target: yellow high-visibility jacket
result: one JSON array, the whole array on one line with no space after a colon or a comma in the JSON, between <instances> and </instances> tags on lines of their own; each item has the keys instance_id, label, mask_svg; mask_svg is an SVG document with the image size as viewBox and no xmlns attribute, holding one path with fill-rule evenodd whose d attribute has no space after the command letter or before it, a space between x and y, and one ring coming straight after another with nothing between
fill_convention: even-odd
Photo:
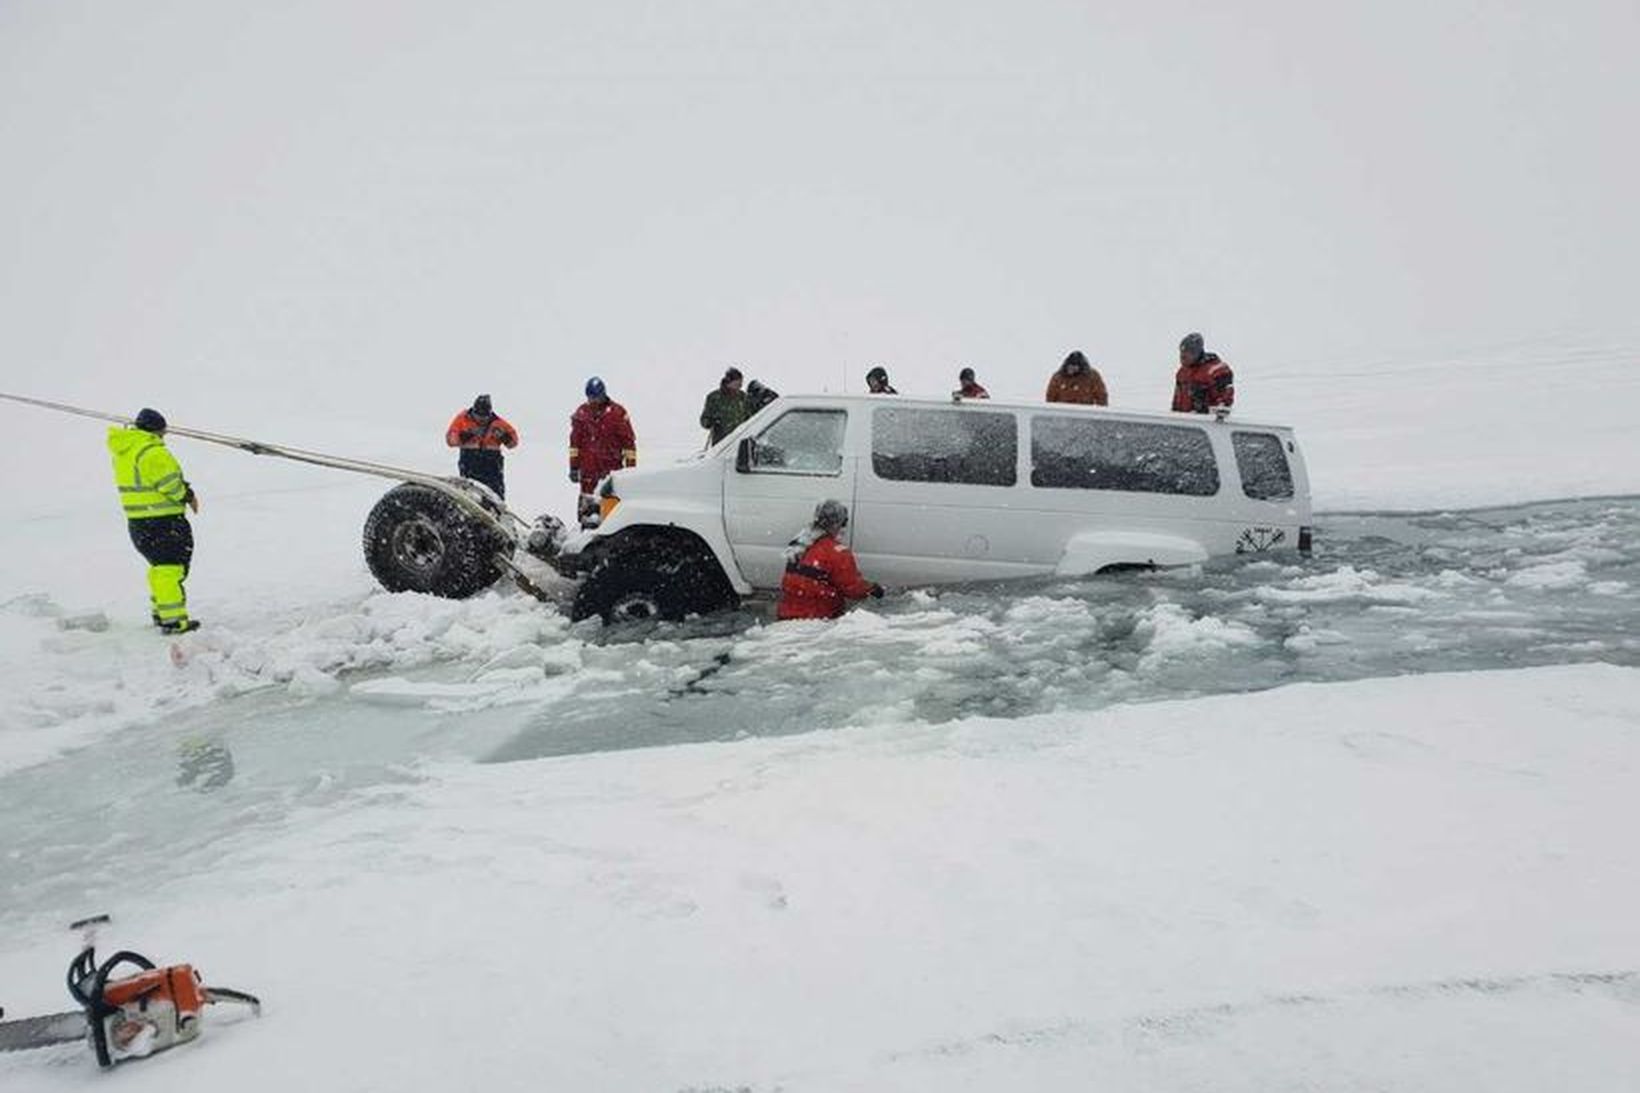
<instances>
[{"instance_id":1,"label":"yellow high-visibility jacket","mask_svg":"<svg viewBox=\"0 0 1640 1093\"><path fill-rule=\"evenodd\" d=\"M165 446L162 436L132 427L113 426L109 429L107 443L112 459L114 477L126 518L134 520L183 514L189 489L178 462Z\"/></svg>"}]
</instances>

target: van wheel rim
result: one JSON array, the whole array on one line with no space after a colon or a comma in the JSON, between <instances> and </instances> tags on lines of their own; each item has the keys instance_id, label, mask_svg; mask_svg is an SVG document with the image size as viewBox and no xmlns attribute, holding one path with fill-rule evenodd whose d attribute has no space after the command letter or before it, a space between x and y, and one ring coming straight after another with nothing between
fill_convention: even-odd
<instances>
[{"instance_id":1,"label":"van wheel rim","mask_svg":"<svg viewBox=\"0 0 1640 1093\"><path fill-rule=\"evenodd\" d=\"M408 570L423 576L430 575L437 571L445 555L445 545L437 527L424 516L416 516L399 524L392 532L391 547L394 560Z\"/></svg>"},{"instance_id":2,"label":"van wheel rim","mask_svg":"<svg viewBox=\"0 0 1640 1093\"><path fill-rule=\"evenodd\" d=\"M615 601L610 607L610 618L614 621L643 621L660 617L660 608L656 599L652 594L635 592L626 594Z\"/></svg>"}]
</instances>

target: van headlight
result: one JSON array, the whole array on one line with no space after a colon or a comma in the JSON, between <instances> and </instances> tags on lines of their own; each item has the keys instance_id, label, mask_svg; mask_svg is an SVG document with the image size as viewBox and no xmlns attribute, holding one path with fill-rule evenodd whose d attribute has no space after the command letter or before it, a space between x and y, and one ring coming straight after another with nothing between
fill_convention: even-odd
<instances>
[{"instance_id":1,"label":"van headlight","mask_svg":"<svg viewBox=\"0 0 1640 1093\"><path fill-rule=\"evenodd\" d=\"M599 503L599 521L600 525L607 520L620 503L620 498L615 494L610 486L610 482L607 478L604 483L604 488L600 490Z\"/></svg>"}]
</instances>

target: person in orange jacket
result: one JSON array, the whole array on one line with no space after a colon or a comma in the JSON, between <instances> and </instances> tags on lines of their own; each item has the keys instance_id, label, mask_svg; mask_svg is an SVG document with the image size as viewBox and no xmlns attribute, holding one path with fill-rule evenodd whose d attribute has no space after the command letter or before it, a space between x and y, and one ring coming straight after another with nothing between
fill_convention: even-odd
<instances>
[{"instance_id":1,"label":"person in orange jacket","mask_svg":"<svg viewBox=\"0 0 1640 1093\"><path fill-rule=\"evenodd\" d=\"M599 481L608 474L620 468L637 466L635 434L626 410L608 397L605 382L595 375L585 385L586 401L572 414L569 447L569 479L579 484L578 517L583 528L595 525L598 507L593 492Z\"/></svg>"},{"instance_id":2,"label":"person in orange jacket","mask_svg":"<svg viewBox=\"0 0 1640 1093\"><path fill-rule=\"evenodd\" d=\"M811 526L793 540L786 550L787 561L777 611L777 619L828 619L841 617L850 601L869 597L882 598L882 586L866 580L860 574L852 551L837 538L848 523L848 510L840 501L827 499L817 505Z\"/></svg>"},{"instance_id":3,"label":"person in orange jacket","mask_svg":"<svg viewBox=\"0 0 1640 1093\"><path fill-rule=\"evenodd\" d=\"M1051 378L1046 391L1046 401L1052 403L1071 403L1104 406L1108 404L1108 395L1102 376L1091 365L1082 351L1076 350L1071 352Z\"/></svg>"},{"instance_id":4,"label":"person in orange jacket","mask_svg":"<svg viewBox=\"0 0 1640 1093\"><path fill-rule=\"evenodd\" d=\"M507 421L494 413L490 394L479 394L470 408L457 414L451 422L446 433L447 446L459 448L458 473L463 477L477 481L490 488L501 498L505 497L503 448L515 448L519 442L518 433Z\"/></svg>"},{"instance_id":5,"label":"person in orange jacket","mask_svg":"<svg viewBox=\"0 0 1640 1093\"><path fill-rule=\"evenodd\" d=\"M1179 365L1175 379L1175 391L1171 407L1176 412L1209 413L1211 408L1221 406L1228 409L1234 403L1234 380L1232 368L1215 353L1205 351L1203 335L1192 332L1182 339L1179 348Z\"/></svg>"}]
</instances>

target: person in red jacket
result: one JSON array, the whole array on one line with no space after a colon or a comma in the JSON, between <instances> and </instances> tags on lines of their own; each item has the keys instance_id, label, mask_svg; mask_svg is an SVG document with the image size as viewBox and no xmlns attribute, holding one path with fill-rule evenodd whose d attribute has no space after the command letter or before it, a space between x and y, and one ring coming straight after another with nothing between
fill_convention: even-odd
<instances>
[{"instance_id":1,"label":"person in red jacket","mask_svg":"<svg viewBox=\"0 0 1640 1093\"><path fill-rule=\"evenodd\" d=\"M840 617L845 611L848 601L884 595L882 587L861 577L853 553L837 538L848 522L848 510L841 502L827 499L816 507L812 524L789 545L786 552L787 561L777 612L778 619L828 619Z\"/></svg>"},{"instance_id":2,"label":"person in red jacket","mask_svg":"<svg viewBox=\"0 0 1640 1093\"><path fill-rule=\"evenodd\" d=\"M982 385L977 382L975 371L972 367L964 367L959 372L959 387L953 394L954 399L990 399L988 392Z\"/></svg>"},{"instance_id":3,"label":"person in red jacket","mask_svg":"<svg viewBox=\"0 0 1640 1093\"><path fill-rule=\"evenodd\" d=\"M504 419L494 413L490 394L480 394L469 408L457 414L447 429L446 440L448 446L459 448L458 473L463 477L475 480L489 487L501 498L505 497L503 448L515 448L518 443L518 432Z\"/></svg>"},{"instance_id":4,"label":"person in red jacket","mask_svg":"<svg viewBox=\"0 0 1640 1093\"><path fill-rule=\"evenodd\" d=\"M1176 374L1175 391L1171 408L1175 412L1209 413L1212 407L1232 407L1234 399L1233 371L1217 354L1204 351L1204 339L1200 333L1189 333L1182 339L1179 348L1179 367Z\"/></svg>"},{"instance_id":5,"label":"person in red jacket","mask_svg":"<svg viewBox=\"0 0 1640 1093\"><path fill-rule=\"evenodd\" d=\"M572 414L569 447L569 479L579 484L578 517L583 527L596 525L597 502L593 496L594 488L603 477L619 468L637 466L637 455L634 432L625 408L608 397L604 381L595 375L587 381L585 388L586 401Z\"/></svg>"}]
</instances>

